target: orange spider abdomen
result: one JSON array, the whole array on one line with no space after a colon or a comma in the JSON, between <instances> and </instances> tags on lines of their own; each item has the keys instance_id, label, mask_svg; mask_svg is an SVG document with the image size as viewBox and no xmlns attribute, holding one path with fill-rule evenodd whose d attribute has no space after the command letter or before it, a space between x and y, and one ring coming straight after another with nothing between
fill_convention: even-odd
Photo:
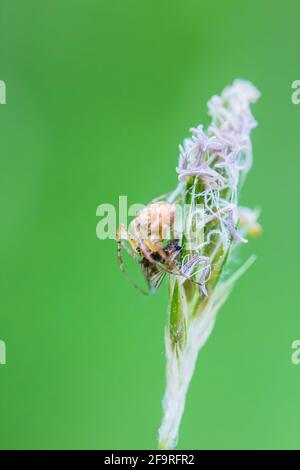
<instances>
[{"instance_id":1,"label":"orange spider abdomen","mask_svg":"<svg viewBox=\"0 0 300 470\"><path fill-rule=\"evenodd\" d=\"M169 240L173 235L176 213L176 208L175 204L164 202L156 202L149 205L140 211L132 222L131 227L137 239L140 239L147 243L149 249L154 252L161 244L162 240Z\"/></svg>"}]
</instances>

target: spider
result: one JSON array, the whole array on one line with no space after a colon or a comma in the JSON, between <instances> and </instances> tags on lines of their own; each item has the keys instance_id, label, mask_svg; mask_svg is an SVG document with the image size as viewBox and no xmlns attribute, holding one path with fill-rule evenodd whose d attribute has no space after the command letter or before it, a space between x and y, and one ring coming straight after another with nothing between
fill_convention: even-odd
<instances>
[{"instance_id":1,"label":"spider","mask_svg":"<svg viewBox=\"0 0 300 470\"><path fill-rule=\"evenodd\" d=\"M141 265L146 282L151 293L155 293L167 273L180 276L184 279L188 279L200 285L200 283L192 280L190 275L179 268L178 258L181 250L180 242L180 238L175 229L176 211L176 204L167 202L159 201L161 202L153 202L140 211L130 225L130 233L122 224L117 231L118 251L118 260L121 271L125 274L128 280L139 290L144 294L148 294L130 279L125 269L122 257L122 247ZM198 257L194 258L194 263L203 261ZM193 268L193 262L188 265Z\"/></svg>"},{"instance_id":2,"label":"spider","mask_svg":"<svg viewBox=\"0 0 300 470\"><path fill-rule=\"evenodd\" d=\"M126 250L128 254L141 264L144 276L151 293L153 293L157 290L164 278L167 272L179 271L175 261L181 249L178 236L175 236L175 232L174 228L176 213L176 208L175 204L161 201L151 203L139 212L134 220L130 224L130 234L122 224L117 232L118 250L118 258L120 269L128 276L123 263L121 251L122 247ZM133 285L145 294L146 292L140 288L130 280Z\"/></svg>"}]
</instances>

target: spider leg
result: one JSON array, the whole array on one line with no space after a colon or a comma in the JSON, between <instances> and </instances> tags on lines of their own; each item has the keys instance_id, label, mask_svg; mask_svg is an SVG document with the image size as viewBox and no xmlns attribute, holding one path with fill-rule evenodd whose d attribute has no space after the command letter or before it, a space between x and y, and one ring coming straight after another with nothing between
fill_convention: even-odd
<instances>
[{"instance_id":1,"label":"spider leg","mask_svg":"<svg viewBox=\"0 0 300 470\"><path fill-rule=\"evenodd\" d=\"M168 270L164 264L154 258L151 251L145 244L143 241L144 240L139 240L139 244L144 257L146 259L151 263L156 265L157 266L163 271L167 273L172 274L172 271ZM155 251L158 252L157 247L155 244Z\"/></svg>"},{"instance_id":2,"label":"spider leg","mask_svg":"<svg viewBox=\"0 0 300 470\"><path fill-rule=\"evenodd\" d=\"M136 244L134 240L123 225L121 225L116 234L118 250L117 248L119 267L129 283L143 294L148 296L148 293L135 283L129 275L126 270L124 264L122 256L122 247L124 247L122 241L123 241L122 237L122 233L125 233L127 240L130 244L132 251L127 248L128 247L124 248L130 256L131 256L137 261L139 261L139 257L137 255L135 251Z\"/></svg>"},{"instance_id":3,"label":"spider leg","mask_svg":"<svg viewBox=\"0 0 300 470\"><path fill-rule=\"evenodd\" d=\"M159 247L157 251L161 257L165 262L169 268L168 272L174 275L180 276L185 278L185 279L190 281L195 284L196 284L201 287L200 288L204 295L208 295L206 294L205 285L203 289L204 282L203 278L198 281L196 281L189 276L189 275L185 273L180 269L178 267L172 260L168 257L163 249Z\"/></svg>"},{"instance_id":4,"label":"spider leg","mask_svg":"<svg viewBox=\"0 0 300 470\"><path fill-rule=\"evenodd\" d=\"M129 246L125 243L124 244L122 238L121 241L121 248L123 248L135 261L140 262L140 258L136 251L136 244L135 244L133 239L127 239Z\"/></svg>"},{"instance_id":5,"label":"spider leg","mask_svg":"<svg viewBox=\"0 0 300 470\"><path fill-rule=\"evenodd\" d=\"M188 280L199 285L199 283L193 280L187 275L180 270L177 265L170 261L170 258L166 254L163 249L155 245L155 250L165 262L164 264L154 258L150 251L141 239L139 243L143 252L143 256L151 263L157 265L160 269L166 273L179 276L183 276Z\"/></svg>"},{"instance_id":6,"label":"spider leg","mask_svg":"<svg viewBox=\"0 0 300 470\"><path fill-rule=\"evenodd\" d=\"M171 193L171 192L167 193L166 193L155 198L151 199L150 204L157 202L165 202Z\"/></svg>"},{"instance_id":7,"label":"spider leg","mask_svg":"<svg viewBox=\"0 0 300 470\"><path fill-rule=\"evenodd\" d=\"M170 270L169 272L176 275L183 276L188 278L178 267L173 261L174 260L170 260L170 258L165 252L163 248L159 248L158 251L159 254L169 268ZM175 274L174 272L175 270Z\"/></svg>"},{"instance_id":8,"label":"spider leg","mask_svg":"<svg viewBox=\"0 0 300 470\"><path fill-rule=\"evenodd\" d=\"M155 246L156 251L165 262L165 264L163 264L157 260L151 255L151 251L147 248L143 242L139 242L142 246L143 251L143 255L148 261L157 265L160 269L166 273L185 278L185 280L188 280L193 283L199 286L201 292L207 297L207 293L205 287L205 283L206 271L203 272L204 276L200 277L200 281L196 281L189 275L185 273L180 269L178 267L168 256L165 252L163 248L156 245ZM205 267L202 269L206 269Z\"/></svg>"}]
</instances>

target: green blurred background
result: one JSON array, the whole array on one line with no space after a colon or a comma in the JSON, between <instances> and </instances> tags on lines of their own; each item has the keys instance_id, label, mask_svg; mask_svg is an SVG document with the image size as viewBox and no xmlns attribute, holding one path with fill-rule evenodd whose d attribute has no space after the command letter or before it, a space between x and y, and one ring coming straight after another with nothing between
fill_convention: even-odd
<instances>
[{"instance_id":1,"label":"green blurred background","mask_svg":"<svg viewBox=\"0 0 300 470\"><path fill-rule=\"evenodd\" d=\"M205 102L237 77L249 79L262 91L262 98L253 109L260 126L253 133L255 164L242 193L242 203L261 207L264 236L245 247L245 255L255 252L259 259L241 280L221 313L214 332L200 356L188 397L180 435L180 449L299 448L300 389L300 366L291 365L291 342L300 338L298 281L299 185L299 141L300 107L291 104L291 83L299 77L299 2L241 1L212 2L195 0L176 1L152 0L53 0L49 2L0 0L0 78L7 84L7 104L0 107L1 177L1 292L0 337L7 344L7 365L0 367L0 448L12 449L155 449L165 382L164 337L167 297L166 284L155 297L145 298L125 282L117 266L115 241L96 239L96 207L102 203L118 204L118 195L128 195L129 203L144 202L175 187L178 146L192 125L208 121Z\"/></svg>"}]
</instances>

